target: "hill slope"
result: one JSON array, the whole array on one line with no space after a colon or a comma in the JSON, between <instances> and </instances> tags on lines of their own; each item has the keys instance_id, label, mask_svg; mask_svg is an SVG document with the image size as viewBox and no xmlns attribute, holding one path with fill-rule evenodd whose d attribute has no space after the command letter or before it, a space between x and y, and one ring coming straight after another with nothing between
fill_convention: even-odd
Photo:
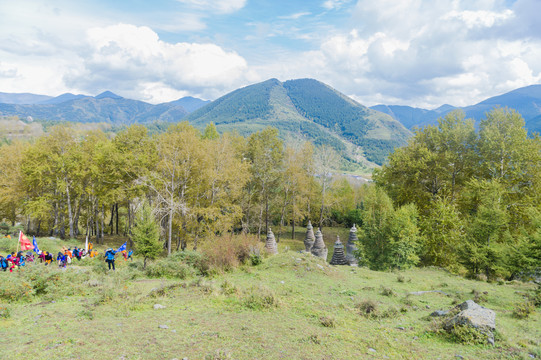
<instances>
[{"instance_id":1,"label":"hill slope","mask_svg":"<svg viewBox=\"0 0 541 360\"><path fill-rule=\"evenodd\" d=\"M531 132L538 131L541 127L541 89L541 85L533 85L520 88L501 95L489 98L477 104L462 108L466 114L466 118L472 118L478 121L485 117L485 113L489 112L495 107L506 107L514 109L522 115L525 120L527 129ZM415 126L422 127L427 125L436 123L437 119L456 108L448 105L445 105L435 110L430 110L415 108L407 106L389 105L378 105L370 108L387 113L400 122L409 129Z\"/></svg>"},{"instance_id":2,"label":"hill slope","mask_svg":"<svg viewBox=\"0 0 541 360\"><path fill-rule=\"evenodd\" d=\"M391 117L377 111L365 107L321 82L311 79L290 80L283 83L274 78L264 82L248 86L234 91L191 113L185 118L199 128L213 121L221 131L235 129L242 134L248 134L270 126L278 128L284 138L303 139L309 140L318 145L326 144L333 147L347 159L360 162L364 159L377 164L382 164L388 154L394 147L404 145L410 135L409 131Z\"/></svg>"},{"instance_id":3,"label":"hill slope","mask_svg":"<svg viewBox=\"0 0 541 360\"><path fill-rule=\"evenodd\" d=\"M183 118L188 112L181 106L173 104L166 104L154 105L135 100L126 99L112 93L107 92L94 97L80 97L70 100L57 103L24 105L12 104L0 104L0 115L17 116L24 118L30 116L36 119L79 122L103 122L117 124L126 124L148 122L157 120L166 121L177 121Z\"/></svg>"}]
</instances>

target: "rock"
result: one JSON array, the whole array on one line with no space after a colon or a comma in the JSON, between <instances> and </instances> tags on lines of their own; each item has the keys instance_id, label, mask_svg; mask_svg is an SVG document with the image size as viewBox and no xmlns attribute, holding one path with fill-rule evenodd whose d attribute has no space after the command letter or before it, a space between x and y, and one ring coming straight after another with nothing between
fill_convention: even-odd
<instances>
[{"instance_id":1,"label":"rock","mask_svg":"<svg viewBox=\"0 0 541 360\"><path fill-rule=\"evenodd\" d=\"M429 315L433 317L437 317L446 316L448 313L449 315L449 310L436 310Z\"/></svg>"},{"instance_id":2,"label":"rock","mask_svg":"<svg viewBox=\"0 0 541 360\"><path fill-rule=\"evenodd\" d=\"M305 249L306 252L310 252L315 241L315 238L312 225L310 221L309 220L307 227L307 229L305 239L304 241Z\"/></svg>"},{"instance_id":3,"label":"rock","mask_svg":"<svg viewBox=\"0 0 541 360\"><path fill-rule=\"evenodd\" d=\"M168 325L159 325L158 328L163 329L168 329L169 328Z\"/></svg>"},{"instance_id":4,"label":"rock","mask_svg":"<svg viewBox=\"0 0 541 360\"><path fill-rule=\"evenodd\" d=\"M352 228L350 230L348 241L346 245L346 259L350 265L355 266L358 264L357 258L353 254L358 250L356 246L356 243L358 240L356 233L357 231L355 224L354 224Z\"/></svg>"},{"instance_id":5,"label":"rock","mask_svg":"<svg viewBox=\"0 0 541 360\"><path fill-rule=\"evenodd\" d=\"M276 241L273 233L270 227L269 227L266 241L265 248L270 254L276 254L278 253Z\"/></svg>"},{"instance_id":6,"label":"rock","mask_svg":"<svg viewBox=\"0 0 541 360\"><path fill-rule=\"evenodd\" d=\"M455 355L456 358L460 359L464 359L464 357L460 355Z\"/></svg>"},{"instance_id":7,"label":"rock","mask_svg":"<svg viewBox=\"0 0 541 360\"><path fill-rule=\"evenodd\" d=\"M160 304L156 304L152 307L155 309L164 309L167 307Z\"/></svg>"},{"instance_id":8,"label":"rock","mask_svg":"<svg viewBox=\"0 0 541 360\"><path fill-rule=\"evenodd\" d=\"M372 353L378 352L376 350L372 348L368 348L369 353L370 352L374 352Z\"/></svg>"},{"instance_id":9,"label":"rock","mask_svg":"<svg viewBox=\"0 0 541 360\"><path fill-rule=\"evenodd\" d=\"M426 309L430 309L430 306L428 305L425 306Z\"/></svg>"},{"instance_id":10,"label":"rock","mask_svg":"<svg viewBox=\"0 0 541 360\"><path fill-rule=\"evenodd\" d=\"M400 330L404 331L406 329L403 327L397 327L398 330Z\"/></svg>"},{"instance_id":11,"label":"rock","mask_svg":"<svg viewBox=\"0 0 541 360\"><path fill-rule=\"evenodd\" d=\"M346 259L344 252L344 248L340 240L339 236L337 236L337 239L334 245L334 249L332 258L330 264L333 265L349 265L349 263Z\"/></svg>"},{"instance_id":12,"label":"rock","mask_svg":"<svg viewBox=\"0 0 541 360\"><path fill-rule=\"evenodd\" d=\"M323 236L321 231L319 228L315 235L315 241L312 247L311 252L313 256L319 257L325 260L327 259L328 249L327 249L323 240Z\"/></svg>"},{"instance_id":13,"label":"rock","mask_svg":"<svg viewBox=\"0 0 541 360\"><path fill-rule=\"evenodd\" d=\"M488 344L492 346L496 345L495 344L494 337L490 337L490 335L487 339Z\"/></svg>"},{"instance_id":14,"label":"rock","mask_svg":"<svg viewBox=\"0 0 541 360\"><path fill-rule=\"evenodd\" d=\"M487 340L492 338L492 342L494 341L493 336L493 332L496 328L495 319L497 314L492 310L488 309L479 305L471 300L465 302L458 305L457 309L461 310L459 313L444 323L444 329L451 332L455 326L466 326L476 328L482 333L487 335Z\"/></svg>"}]
</instances>

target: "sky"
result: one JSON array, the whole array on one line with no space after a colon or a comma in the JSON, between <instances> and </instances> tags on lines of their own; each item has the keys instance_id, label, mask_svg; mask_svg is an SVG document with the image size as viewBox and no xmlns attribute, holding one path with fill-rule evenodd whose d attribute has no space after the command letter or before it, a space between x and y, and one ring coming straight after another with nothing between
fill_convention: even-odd
<instances>
[{"instance_id":1,"label":"sky","mask_svg":"<svg viewBox=\"0 0 541 360\"><path fill-rule=\"evenodd\" d=\"M272 78L282 81L301 78L314 78L327 84L365 105L388 104L435 108L443 104L466 106L520 87L541 83L541 0L190 0L0 0L0 92L41 94L55 96L68 92L93 95L109 90L121 96L153 103L167 102L186 96L213 100L235 89Z\"/></svg>"}]
</instances>

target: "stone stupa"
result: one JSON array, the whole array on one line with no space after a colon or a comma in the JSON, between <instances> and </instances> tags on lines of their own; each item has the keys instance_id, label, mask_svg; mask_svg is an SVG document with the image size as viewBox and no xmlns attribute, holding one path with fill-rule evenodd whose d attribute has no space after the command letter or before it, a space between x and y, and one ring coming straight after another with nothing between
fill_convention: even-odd
<instances>
[{"instance_id":1,"label":"stone stupa","mask_svg":"<svg viewBox=\"0 0 541 360\"><path fill-rule=\"evenodd\" d=\"M354 255L354 251L355 252L358 250L356 244L358 240L357 235L357 231L355 223L352 228L350 230L348 241L346 245L346 259L350 265L357 265L358 263L357 259Z\"/></svg>"},{"instance_id":2,"label":"stone stupa","mask_svg":"<svg viewBox=\"0 0 541 360\"><path fill-rule=\"evenodd\" d=\"M330 262L331 265L349 265L349 263L346 259L344 252L344 247L340 240L339 236L337 234L337 239L334 245L334 249L332 258Z\"/></svg>"},{"instance_id":3,"label":"stone stupa","mask_svg":"<svg viewBox=\"0 0 541 360\"><path fill-rule=\"evenodd\" d=\"M306 252L310 252L315 241L315 236L314 234L312 225L310 221L309 220L307 227L306 236L304 241L305 249Z\"/></svg>"},{"instance_id":4,"label":"stone stupa","mask_svg":"<svg viewBox=\"0 0 541 360\"><path fill-rule=\"evenodd\" d=\"M323 236L321 231L318 227L318 230L315 235L315 241L311 249L312 256L313 255L319 257L325 260L327 259L328 249L327 249L323 240Z\"/></svg>"},{"instance_id":5,"label":"stone stupa","mask_svg":"<svg viewBox=\"0 0 541 360\"><path fill-rule=\"evenodd\" d=\"M277 254L278 252L277 248L277 244L273 233L270 227L269 227L267 235L265 248L267 252L268 252L271 254Z\"/></svg>"}]
</instances>

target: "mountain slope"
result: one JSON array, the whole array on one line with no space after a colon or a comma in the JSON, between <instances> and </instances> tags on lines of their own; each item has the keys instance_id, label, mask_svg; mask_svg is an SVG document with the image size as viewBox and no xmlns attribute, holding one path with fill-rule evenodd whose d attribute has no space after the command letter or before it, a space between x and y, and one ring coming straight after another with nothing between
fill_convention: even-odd
<instances>
[{"instance_id":1,"label":"mountain slope","mask_svg":"<svg viewBox=\"0 0 541 360\"><path fill-rule=\"evenodd\" d=\"M33 104L48 100L52 98L51 96L31 94L32 93L4 93L0 92L0 103L13 104Z\"/></svg>"},{"instance_id":2,"label":"mountain slope","mask_svg":"<svg viewBox=\"0 0 541 360\"><path fill-rule=\"evenodd\" d=\"M187 112L181 105L170 105L166 104L154 105L135 100L126 99L114 94L110 92L106 92L94 97L83 97L58 103L46 104L19 105L15 104L0 104L0 115L15 115L24 118L30 116L36 119L62 121L85 122L103 122L117 124L125 124L151 122L156 120L163 121L177 121L186 116Z\"/></svg>"},{"instance_id":3,"label":"mountain slope","mask_svg":"<svg viewBox=\"0 0 541 360\"><path fill-rule=\"evenodd\" d=\"M475 119L477 122L484 118L486 113L497 107L506 107L514 109L522 115L526 123L526 127L530 132L539 131L540 126L539 119L532 120L541 115L541 85L533 85L520 88L501 95L489 98L474 105L463 107L466 117ZM400 122L409 129L415 126L422 127L431 124L435 124L438 118L444 116L455 108L449 105L444 105L435 110L430 110L415 108L407 106L389 105L377 105L370 108L387 113Z\"/></svg>"},{"instance_id":4,"label":"mountain slope","mask_svg":"<svg viewBox=\"0 0 541 360\"><path fill-rule=\"evenodd\" d=\"M212 121L221 130L235 129L243 134L248 134L269 126L277 127L284 138L301 138L310 140L317 145L326 144L332 146L349 160L360 161L364 158L376 164L382 164L390 151L396 146L403 146L411 133L390 116L365 107L321 82L311 79L290 80L282 83L276 79L271 79L264 82L248 86L234 91L191 113L185 119L197 126L202 127Z\"/></svg>"}]
</instances>

